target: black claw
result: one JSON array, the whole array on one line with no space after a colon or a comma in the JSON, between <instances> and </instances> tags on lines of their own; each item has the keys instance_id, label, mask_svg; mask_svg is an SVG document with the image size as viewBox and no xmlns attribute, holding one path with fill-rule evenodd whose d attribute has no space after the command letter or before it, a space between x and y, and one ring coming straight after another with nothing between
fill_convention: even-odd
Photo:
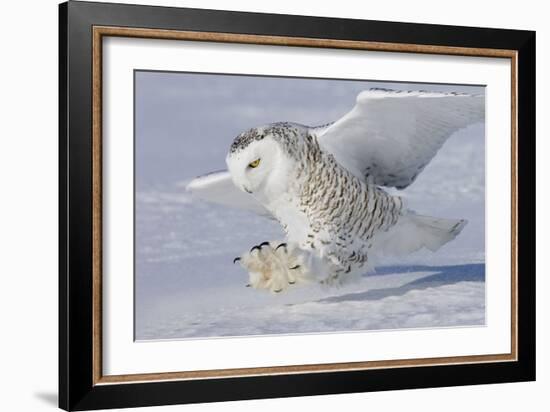
<instances>
[{"instance_id":1,"label":"black claw","mask_svg":"<svg viewBox=\"0 0 550 412\"><path fill-rule=\"evenodd\" d=\"M279 290L274 290L274 293L279 293L283 290L281 289L277 289Z\"/></svg>"},{"instance_id":2,"label":"black claw","mask_svg":"<svg viewBox=\"0 0 550 412\"><path fill-rule=\"evenodd\" d=\"M277 250L281 247L284 247L286 250L287 243L282 243L278 245L275 250Z\"/></svg>"},{"instance_id":3,"label":"black claw","mask_svg":"<svg viewBox=\"0 0 550 412\"><path fill-rule=\"evenodd\" d=\"M300 265L296 265L296 266L289 268L289 270L292 270L300 268Z\"/></svg>"},{"instance_id":4,"label":"black claw","mask_svg":"<svg viewBox=\"0 0 550 412\"><path fill-rule=\"evenodd\" d=\"M261 249L259 245L255 245L257 246L253 246L250 250L250 254L251 253L255 250L257 250L255 249L259 250Z\"/></svg>"},{"instance_id":5,"label":"black claw","mask_svg":"<svg viewBox=\"0 0 550 412\"><path fill-rule=\"evenodd\" d=\"M246 284L245 287L249 288L250 286L251 288L251 284Z\"/></svg>"},{"instance_id":6,"label":"black claw","mask_svg":"<svg viewBox=\"0 0 550 412\"><path fill-rule=\"evenodd\" d=\"M262 242L262 243L258 245L260 249L264 246L266 246L270 244L268 241L266 241Z\"/></svg>"},{"instance_id":7,"label":"black claw","mask_svg":"<svg viewBox=\"0 0 550 412\"><path fill-rule=\"evenodd\" d=\"M288 283L289 285L293 285L297 282L293 281L291 282L290 280Z\"/></svg>"},{"instance_id":8,"label":"black claw","mask_svg":"<svg viewBox=\"0 0 550 412\"><path fill-rule=\"evenodd\" d=\"M235 259L234 257L233 264L234 264L238 261L242 260L241 259L241 257L236 257Z\"/></svg>"}]
</instances>

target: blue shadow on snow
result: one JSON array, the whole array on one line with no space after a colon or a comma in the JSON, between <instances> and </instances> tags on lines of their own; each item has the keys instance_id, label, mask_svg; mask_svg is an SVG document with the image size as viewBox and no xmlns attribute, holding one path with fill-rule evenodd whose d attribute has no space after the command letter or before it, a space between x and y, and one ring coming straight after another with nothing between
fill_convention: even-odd
<instances>
[{"instance_id":1,"label":"blue shadow on snow","mask_svg":"<svg viewBox=\"0 0 550 412\"><path fill-rule=\"evenodd\" d=\"M421 290L433 287L455 284L462 281L477 282L485 282L485 263L479 264L472 264L441 266L427 266L423 265L409 266L389 266L377 268L375 273L369 276L379 276L418 272L437 272L398 287L378 289L355 293L351 293L339 296L334 296L319 300L318 302L335 303L335 302L354 301L377 300L392 296L401 296L410 291L415 290Z\"/></svg>"}]
</instances>

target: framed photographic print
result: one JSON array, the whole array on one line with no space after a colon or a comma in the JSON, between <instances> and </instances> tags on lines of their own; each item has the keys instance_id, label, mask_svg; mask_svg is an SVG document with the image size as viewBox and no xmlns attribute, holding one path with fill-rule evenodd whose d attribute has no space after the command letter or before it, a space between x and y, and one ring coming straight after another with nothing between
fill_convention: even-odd
<instances>
[{"instance_id":1,"label":"framed photographic print","mask_svg":"<svg viewBox=\"0 0 550 412\"><path fill-rule=\"evenodd\" d=\"M79 410L535 380L535 176L535 33L527 31L414 24L70 1L60 7L60 408Z\"/></svg>"}]
</instances>

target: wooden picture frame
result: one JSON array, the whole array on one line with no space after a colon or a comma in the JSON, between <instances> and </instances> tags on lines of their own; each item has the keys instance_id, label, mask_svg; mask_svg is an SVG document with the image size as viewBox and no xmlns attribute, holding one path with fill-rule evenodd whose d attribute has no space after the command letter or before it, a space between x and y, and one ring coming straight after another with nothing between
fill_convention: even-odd
<instances>
[{"instance_id":1,"label":"wooden picture frame","mask_svg":"<svg viewBox=\"0 0 550 412\"><path fill-rule=\"evenodd\" d=\"M326 394L535 380L535 32L524 31L279 15L82 2L71 2L60 4L59 48L60 54L59 85L60 89L59 132L60 241L59 252L59 406L66 410L80 410ZM279 366L118 375L104 375L102 347L102 178L102 40L108 37L119 37L338 49L500 58L511 61L511 97L510 118L501 121L511 122L511 181L512 187L510 224L512 229L511 256L511 321L510 353L501 354Z\"/></svg>"}]
</instances>

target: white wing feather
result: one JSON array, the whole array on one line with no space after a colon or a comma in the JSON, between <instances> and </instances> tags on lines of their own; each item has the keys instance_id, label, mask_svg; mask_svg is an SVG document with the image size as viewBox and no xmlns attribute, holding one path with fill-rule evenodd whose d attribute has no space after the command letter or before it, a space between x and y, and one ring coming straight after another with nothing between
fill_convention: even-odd
<instances>
[{"instance_id":1,"label":"white wing feather","mask_svg":"<svg viewBox=\"0 0 550 412\"><path fill-rule=\"evenodd\" d=\"M229 171L214 172L195 178L186 186L186 190L192 194L195 198L239 209L247 210L268 218L273 218L272 214L253 197L237 188L233 183Z\"/></svg>"},{"instance_id":2,"label":"white wing feather","mask_svg":"<svg viewBox=\"0 0 550 412\"><path fill-rule=\"evenodd\" d=\"M361 92L357 97L355 107L340 119L332 124L310 129L317 136L321 147L334 155L339 163L361 179L370 179L374 184L402 189L410 185L434 156L449 136L460 129L484 120L484 96L478 95L416 91L411 92L382 89L372 89Z\"/></svg>"}]
</instances>

